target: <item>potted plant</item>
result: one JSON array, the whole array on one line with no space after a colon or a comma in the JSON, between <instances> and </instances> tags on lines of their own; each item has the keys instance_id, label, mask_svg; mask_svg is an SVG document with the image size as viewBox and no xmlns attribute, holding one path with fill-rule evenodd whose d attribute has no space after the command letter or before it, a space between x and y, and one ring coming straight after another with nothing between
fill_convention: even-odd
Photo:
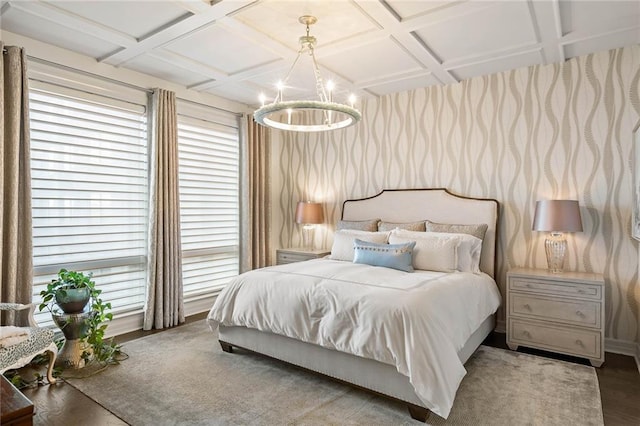
<instances>
[{"instance_id":1,"label":"potted plant","mask_svg":"<svg viewBox=\"0 0 640 426\"><path fill-rule=\"evenodd\" d=\"M104 303L100 296L103 291L97 288L92 280L92 273L85 274L80 272L61 269L58 273L58 278L53 280L40 293L42 300L39 306L40 311L47 309L54 315L54 305L58 306L65 314L73 314L84 313L87 303L91 300L90 313L81 328L77 329L81 340L86 343L86 348L81 355L86 362L90 359L103 363L109 364L118 363L121 346L115 343L110 339L105 339L104 336L108 321L112 320L113 316L109 311L112 303Z\"/></svg>"},{"instance_id":2,"label":"potted plant","mask_svg":"<svg viewBox=\"0 0 640 426\"><path fill-rule=\"evenodd\" d=\"M95 283L91 280L92 274L90 273L86 275L82 272L70 271L62 268L58 273L58 278L51 281L45 290L41 291L42 301L39 308L41 312L47 305L50 309L53 300L63 312L69 314L78 313L82 312L91 298L95 299L99 295L100 291L95 288Z\"/></svg>"}]
</instances>

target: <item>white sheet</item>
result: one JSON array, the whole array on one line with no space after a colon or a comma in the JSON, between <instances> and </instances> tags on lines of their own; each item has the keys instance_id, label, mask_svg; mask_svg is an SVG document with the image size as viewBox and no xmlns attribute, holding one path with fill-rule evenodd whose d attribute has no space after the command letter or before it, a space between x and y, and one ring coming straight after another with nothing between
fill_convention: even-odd
<instances>
[{"instance_id":1,"label":"white sheet","mask_svg":"<svg viewBox=\"0 0 640 426\"><path fill-rule=\"evenodd\" d=\"M429 409L444 418L448 416L458 387L466 372L457 355L467 339L485 318L495 312L500 304L500 295L494 281L487 274L451 273L419 271L408 273L396 270L327 259L309 261L255 270L241 275L231 282L218 297L208 316L210 327L215 331L220 323L226 326L244 326L281 335L394 365L400 373L408 376L418 396Z\"/></svg>"}]
</instances>

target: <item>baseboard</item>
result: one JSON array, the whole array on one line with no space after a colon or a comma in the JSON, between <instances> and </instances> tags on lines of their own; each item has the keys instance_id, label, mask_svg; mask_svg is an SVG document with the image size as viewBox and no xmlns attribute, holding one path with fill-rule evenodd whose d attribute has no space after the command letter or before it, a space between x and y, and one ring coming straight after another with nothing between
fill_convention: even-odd
<instances>
[{"instance_id":1,"label":"baseboard","mask_svg":"<svg viewBox=\"0 0 640 426\"><path fill-rule=\"evenodd\" d=\"M118 315L109 323L104 337L112 337L143 329L143 314L142 310ZM184 302L185 316L189 316L209 311L214 303L218 293L203 296L189 300Z\"/></svg>"},{"instance_id":2,"label":"baseboard","mask_svg":"<svg viewBox=\"0 0 640 426\"><path fill-rule=\"evenodd\" d=\"M609 338L605 338L605 351L608 352L636 357L637 353L637 346L636 342L617 339Z\"/></svg>"},{"instance_id":3,"label":"baseboard","mask_svg":"<svg viewBox=\"0 0 640 426\"><path fill-rule=\"evenodd\" d=\"M633 357L636 363L639 372L640 374L640 344L633 341L622 340L618 339L606 338L605 341L605 351L608 352L625 355Z\"/></svg>"}]
</instances>

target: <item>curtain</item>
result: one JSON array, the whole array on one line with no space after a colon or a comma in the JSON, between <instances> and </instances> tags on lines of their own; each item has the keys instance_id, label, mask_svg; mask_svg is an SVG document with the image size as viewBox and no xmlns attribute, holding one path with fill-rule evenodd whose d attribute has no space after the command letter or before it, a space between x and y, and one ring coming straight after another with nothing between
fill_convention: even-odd
<instances>
[{"instance_id":1,"label":"curtain","mask_svg":"<svg viewBox=\"0 0 640 426\"><path fill-rule=\"evenodd\" d=\"M181 249L178 160L178 146L176 100L175 93L161 89L155 89L152 96L151 109L151 147L149 192L150 190L149 226L148 275L143 330L167 328L185 322L184 312Z\"/></svg>"},{"instance_id":2,"label":"curtain","mask_svg":"<svg viewBox=\"0 0 640 426\"><path fill-rule=\"evenodd\" d=\"M240 272L263 267L271 264L271 255L269 247L270 239L270 227L271 213L269 166L270 158L270 146L271 142L269 129L256 123L251 115L246 115L240 128L244 131L241 142L242 146L241 155L243 159L242 163L241 188L241 255Z\"/></svg>"},{"instance_id":3,"label":"curtain","mask_svg":"<svg viewBox=\"0 0 640 426\"><path fill-rule=\"evenodd\" d=\"M26 65L26 55L23 49L13 46L6 47L0 40L0 50L2 51L0 95L0 111L2 115L0 126L2 141L0 148L0 218L0 298L0 302L32 303L32 279L33 275L31 197L30 154L28 83ZM6 323L12 323L18 320L12 318L5 318Z\"/></svg>"}]
</instances>

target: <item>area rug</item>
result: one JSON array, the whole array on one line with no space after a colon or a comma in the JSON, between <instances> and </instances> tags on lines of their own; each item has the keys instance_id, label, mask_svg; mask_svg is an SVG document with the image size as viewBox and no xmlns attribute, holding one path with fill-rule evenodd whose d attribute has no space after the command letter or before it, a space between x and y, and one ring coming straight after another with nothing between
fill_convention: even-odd
<instances>
[{"instance_id":1,"label":"area rug","mask_svg":"<svg viewBox=\"0 0 640 426\"><path fill-rule=\"evenodd\" d=\"M70 384L131 425L386 425L419 424L410 417L404 404L371 394L265 357L243 351L230 354L222 352L214 335L203 320L126 343L123 350L131 357L121 364L89 378L68 380ZM439 425L603 425L603 420L597 376L593 368L495 348L481 346L466 365L468 372L457 394L454 406L447 421L432 413L426 423Z\"/></svg>"}]
</instances>

